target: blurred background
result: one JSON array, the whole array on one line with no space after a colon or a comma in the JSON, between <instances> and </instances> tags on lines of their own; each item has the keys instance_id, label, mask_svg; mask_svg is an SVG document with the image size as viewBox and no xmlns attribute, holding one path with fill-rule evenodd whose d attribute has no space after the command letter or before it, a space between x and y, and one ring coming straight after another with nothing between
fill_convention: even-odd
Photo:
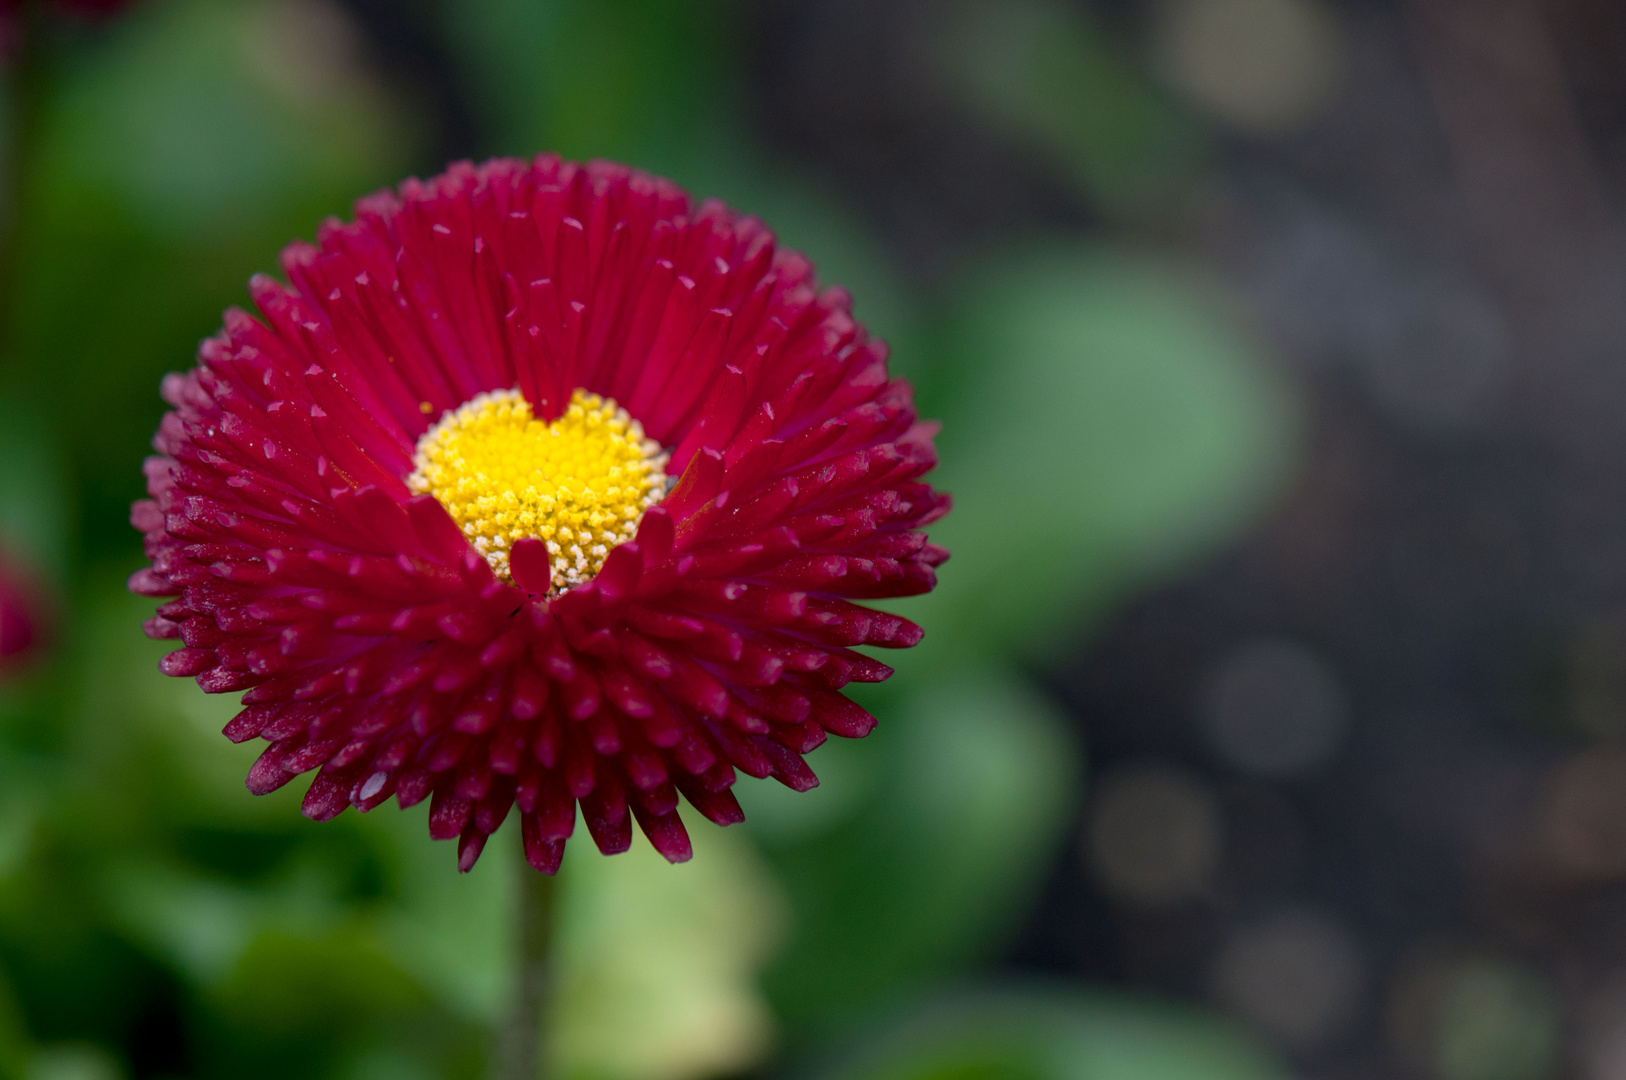
<instances>
[{"instance_id":1,"label":"blurred background","mask_svg":"<svg viewBox=\"0 0 1626 1080\"><path fill-rule=\"evenodd\" d=\"M366 1080L480 1077L511 969L515 836L459 877L449 847L428 842L421 808L305 822L296 786L257 800L241 784L256 751L217 734L235 707L155 670L164 648L138 633L152 605L123 591L141 548L127 521L167 371L181 369L281 246L364 193L459 158L554 151L624 160L759 215L843 286L943 428L939 480L958 504L933 537L956 552L937 593L900 604L928 635L864 701L883 721L872 737L812 755L823 785L803 796L742 777L745 826L696 829L694 861L669 869L646 845L605 860L578 841L565 860L549 1044L553 1077L599 1080L1626 1080L1626 8L1610 0L503 0L13 0L0 11L0 1078L21 1080L303 1077Z\"/></svg>"}]
</instances>

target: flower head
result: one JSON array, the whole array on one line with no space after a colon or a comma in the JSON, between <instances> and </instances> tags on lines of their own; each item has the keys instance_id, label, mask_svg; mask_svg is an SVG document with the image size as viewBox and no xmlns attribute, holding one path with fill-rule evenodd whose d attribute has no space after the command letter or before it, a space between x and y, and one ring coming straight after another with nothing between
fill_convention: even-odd
<instances>
[{"instance_id":1,"label":"flower head","mask_svg":"<svg viewBox=\"0 0 1626 1080\"><path fill-rule=\"evenodd\" d=\"M27 666L38 655L46 636L46 605L36 578L23 564L4 552L0 552L0 674Z\"/></svg>"},{"instance_id":2,"label":"flower head","mask_svg":"<svg viewBox=\"0 0 1626 1080\"><path fill-rule=\"evenodd\" d=\"M743 818L730 789L738 770L804 790L817 782L802 758L831 735L862 737L875 721L839 691L892 673L852 646L910 647L922 634L911 621L851 602L927 592L946 554L920 531L950 505L919 478L935 464L931 426L917 420L907 385L887 376L885 348L853 320L844 291L817 291L808 261L779 248L761 223L619 165L542 159L468 165L361 200L355 223L330 222L281 257L289 287L260 275L249 286L263 319L232 309L191 372L164 379L165 414L146 468L150 497L132 508L152 563L130 579L135 592L167 598L146 632L184 642L160 667L214 692L247 691L226 735L270 742L247 776L257 794L317 769L302 808L318 821L395 798L404 807L430 797L431 835L458 839L463 870L515 806L531 864L553 873L580 807L591 837L606 854L627 849L633 819L667 859L690 856L678 795L719 825Z\"/></svg>"}]
</instances>

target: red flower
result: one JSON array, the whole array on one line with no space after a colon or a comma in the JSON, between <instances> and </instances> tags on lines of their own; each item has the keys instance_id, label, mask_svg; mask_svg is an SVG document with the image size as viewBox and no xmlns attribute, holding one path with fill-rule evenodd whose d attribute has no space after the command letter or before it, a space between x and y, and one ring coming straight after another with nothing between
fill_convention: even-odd
<instances>
[{"instance_id":1,"label":"red flower","mask_svg":"<svg viewBox=\"0 0 1626 1080\"><path fill-rule=\"evenodd\" d=\"M892 673L851 646L910 647L922 636L914 623L848 601L927 592L946 554L919 531L950 505L919 478L934 465L933 426L917 420L907 384L887 377L885 346L866 337L841 289L818 292L806 258L776 248L769 230L713 201L696 207L671 183L604 162L581 166L545 157L469 165L359 201L356 223L326 222L315 246L295 242L281 257L291 288L259 275L249 286L264 323L234 308L200 351L199 368L163 381L169 404L146 467L150 496L131 513L153 564L130 579L135 592L168 597L146 632L186 643L160 666L213 692L247 690L227 736L271 742L247 777L258 794L319 768L302 805L312 819L431 797L430 834L460 840L459 867L466 870L516 803L531 864L553 873L580 806L591 835L606 854L628 848L632 817L668 860L690 857L677 794L719 825L743 818L730 789L737 769L805 791L817 782L802 758L831 734L862 737L875 721L839 691Z\"/></svg>"},{"instance_id":2,"label":"red flower","mask_svg":"<svg viewBox=\"0 0 1626 1080\"><path fill-rule=\"evenodd\" d=\"M45 606L41 589L30 580L31 576L20 564L8 557L0 555L0 673L25 666L37 655L45 636Z\"/></svg>"}]
</instances>

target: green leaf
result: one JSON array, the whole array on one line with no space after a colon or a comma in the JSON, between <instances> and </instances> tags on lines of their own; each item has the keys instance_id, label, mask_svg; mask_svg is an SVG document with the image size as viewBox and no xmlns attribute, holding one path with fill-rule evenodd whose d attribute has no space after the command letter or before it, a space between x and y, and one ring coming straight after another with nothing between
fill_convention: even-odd
<instances>
[{"instance_id":1,"label":"green leaf","mask_svg":"<svg viewBox=\"0 0 1626 1080\"><path fill-rule=\"evenodd\" d=\"M967 651L1029 654L1078 619L1211 551L1257 515L1294 460L1296 421L1292 399L1253 341L1199 278L1177 265L1122 250L1029 251L986 266L964 293L942 337L947 370L925 402L926 414L942 417L941 468L933 482L955 496L955 510L932 530L932 540L954 552L935 593L897 606L929 629L922 653L940 664L962 662Z\"/></svg>"},{"instance_id":2,"label":"green leaf","mask_svg":"<svg viewBox=\"0 0 1626 1080\"><path fill-rule=\"evenodd\" d=\"M995 951L1011 929L1049 859L1076 791L1081 761L1066 720L1023 682L990 670L973 670L930 684L880 712L882 725L857 747L836 747L836 761L868 755L858 792L838 793L838 800L859 803L832 814L821 807L822 787L787 799L774 793L768 781L740 781L738 793L750 823L761 806L778 802L766 829L755 825L794 905L796 931L770 972L768 987L775 1006L802 1038L840 1026L880 1002L921 987ZM822 747L808 761L817 772L825 768ZM803 822L786 821L796 806L805 807Z\"/></svg>"},{"instance_id":3,"label":"green leaf","mask_svg":"<svg viewBox=\"0 0 1626 1080\"><path fill-rule=\"evenodd\" d=\"M665 0L459 0L444 7L450 40L461 49L465 72L491 122L495 151L527 156L545 148L575 158L607 157L670 173L674 164L691 159L694 143L715 123L718 115L717 86L727 68L722 51L727 42L710 7Z\"/></svg>"},{"instance_id":4,"label":"green leaf","mask_svg":"<svg viewBox=\"0 0 1626 1080\"><path fill-rule=\"evenodd\" d=\"M1168 213L1175 201L1190 189L1205 165L1206 149L1197 126L1169 104L1134 65L1128 52L1082 6L1049 0L986 0L949 6L948 17L940 21L936 53L944 74L965 102L1006 135L1014 134L1045 154L1107 214L1119 219L1144 220Z\"/></svg>"},{"instance_id":5,"label":"green leaf","mask_svg":"<svg viewBox=\"0 0 1626 1080\"><path fill-rule=\"evenodd\" d=\"M1258 1045L1227 1024L1191 1008L1102 990L1070 990L1054 986L971 991L921 1008L839 1065L819 1074L819 1080L1139 1080L1285 1080L1285 1070Z\"/></svg>"},{"instance_id":6,"label":"green leaf","mask_svg":"<svg viewBox=\"0 0 1626 1080\"><path fill-rule=\"evenodd\" d=\"M21 394L0 395L0 558L30 579L43 572L47 579L59 585L64 580L71 557L70 524L73 510L64 472L59 434L43 421L37 401L27 400Z\"/></svg>"},{"instance_id":7,"label":"green leaf","mask_svg":"<svg viewBox=\"0 0 1626 1080\"><path fill-rule=\"evenodd\" d=\"M128 503L143 492L138 466L164 409L156 390L163 373L192 367L199 339L217 330L224 306L246 303L246 280L257 271L276 271L275 254L290 238L312 235L323 215L346 212L357 195L398 179L413 159L414 132L406 112L365 69L355 31L338 6L285 0L157 0L141 4L75 49L63 49L41 79L38 113L20 191L16 294L8 299L2 396L25 395L48 431L59 432L69 478L80 498L84 546L93 556L136 551L139 539L127 527Z\"/></svg>"},{"instance_id":8,"label":"green leaf","mask_svg":"<svg viewBox=\"0 0 1626 1080\"><path fill-rule=\"evenodd\" d=\"M186 237L209 231L238 234L278 218L291 204L344 191L377 175L381 165L400 165L411 131L404 116L365 67L359 31L335 8L277 0L221 4L198 0L173 0L145 5L120 24L108 44L72 61L72 76L49 103L39 180L80 197L99 191L115 199L150 235ZM35 194L56 201L48 190Z\"/></svg>"}]
</instances>

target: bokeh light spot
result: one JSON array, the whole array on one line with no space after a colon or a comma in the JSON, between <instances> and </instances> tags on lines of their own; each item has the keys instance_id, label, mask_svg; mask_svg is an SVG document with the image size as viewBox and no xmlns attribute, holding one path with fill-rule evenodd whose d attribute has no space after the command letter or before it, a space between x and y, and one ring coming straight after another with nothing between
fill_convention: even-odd
<instances>
[{"instance_id":1,"label":"bokeh light spot","mask_svg":"<svg viewBox=\"0 0 1626 1080\"><path fill-rule=\"evenodd\" d=\"M1209 888L1221 856L1223 827L1216 799L1200 782L1167 765L1149 764L1124 768L1103 778L1085 829L1086 857L1107 891L1117 899L1143 906L1165 906L1198 897Z\"/></svg>"},{"instance_id":2,"label":"bokeh light spot","mask_svg":"<svg viewBox=\"0 0 1626 1080\"><path fill-rule=\"evenodd\" d=\"M1280 1042L1302 1050L1318 1046L1345 1030L1354 1018L1364 979L1364 962L1357 943L1343 926L1324 914L1293 909L1237 931L1216 956L1211 975L1213 993L1220 1002Z\"/></svg>"},{"instance_id":3,"label":"bokeh light spot","mask_svg":"<svg viewBox=\"0 0 1626 1080\"><path fill-rule=\"evenodd\" d=\"M1153 43L1157 60L1167 79L1205 110L1230 125L1255 134L1278 134L1299 127L1323 105L1337 85L1341 63L1341 43L1332 14L1312 0L1175 0L1166 6Z\"/></svg>"}]
</instances>

